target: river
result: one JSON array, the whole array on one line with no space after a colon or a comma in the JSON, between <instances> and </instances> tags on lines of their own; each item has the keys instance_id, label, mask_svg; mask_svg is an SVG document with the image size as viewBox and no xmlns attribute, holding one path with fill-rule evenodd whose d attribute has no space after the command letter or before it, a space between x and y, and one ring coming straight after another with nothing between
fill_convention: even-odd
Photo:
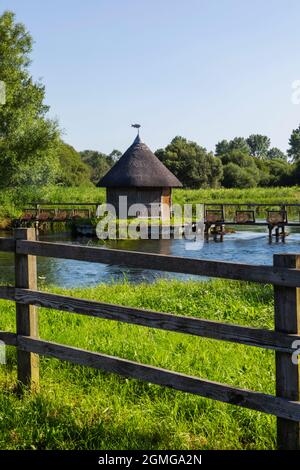
<instances>
[{"instance_id":1,"label":"river","mask_svg":"<svg viewBox=\"0 0 300 470\"><path fill-rule=\"evenodd\" d=\"M280 242L269 244L266 230L262 228L254 230L239 230L234 233L226 234L223 243L211 241L204 243L200 246L184 240L123 240L106 242L107 247L112 248L179 256L202 259L229 261L268 265L272 264L272 258L275 253L300 253L300 232L291 232L284 243ZM161 272L148 270L78 261L38 257L38 279L40 285L59 285L67 288L93 286L103 283L119 282L125 279L129 282L137 283L144 282L152 282L159 278L204 279L203 277ZM0 253L0 283L14 282L14 259L11 253ZM55 234L55 235L40 236L40 240L47 241L89 245L103 247L103 242L88 238L72 239L69 234ZM9 234L1 232L0 236L10 236Z\"/></svg>"}]
</instances>

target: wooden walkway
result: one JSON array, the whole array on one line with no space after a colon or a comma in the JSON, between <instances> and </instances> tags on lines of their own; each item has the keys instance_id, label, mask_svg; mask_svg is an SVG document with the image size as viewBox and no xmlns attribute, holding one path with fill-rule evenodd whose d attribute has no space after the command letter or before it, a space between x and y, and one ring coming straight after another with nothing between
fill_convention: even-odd
<instances>
[{"instance_id":1,"label":"wooden walkway","mask_svg":"<svg viewBox=\"0 0 300 470\"><path fill-rule=\"evenodd\" d=\"M211 235L216 240L223 241L226 230L226 226L266 226L268 229L269 241L271 242L274 236L277 241L281 240L284 241L287 234L285 227L300 227L300 204L258 204L254 203L240 204L227 203L222 204L212 203L204 203L204 210L205 237L208 241ZM293 212L293 218L296 214L296 220L288 221L288 212Z\"/></svg>"},{"instance_id":2,"label":"wooden walkway","mask_svg":"<svg viewBox=\"0 0 300 470\"><path fill-rule=\"evenodd\" d=\"M97 208L101 203L37 203L32 207L23 209L22 214L18 220L21 225L30 222L64 222L76 219L89 219L96 215Z\"/></svg>"},{"instance_id":3,"label":"wooden walkway","mask_svg":"<svg viewBox=\"0 0 300 470\"><path fill-rule=\"evenodd\" d=\"M223 241L226 233L226 226L230 227L245 226L249 227L262 226L267 227L270 243L273 239L285 241L287 234L286 227L300 227L300 204L293 204L283 203L277 204L245 203L241 204L235 203L201 203L203 206L203 213L205 229L204 234L207 241L212 237L216 241ZM15 221L15 227L26 227L34 225L37 229L47 223L64 222L74 223L83 220L88 225L90 219L96 216L98 207L102 203L36 203L30 208L25 208L20 218Z\"/></svg>"}]
</instances>

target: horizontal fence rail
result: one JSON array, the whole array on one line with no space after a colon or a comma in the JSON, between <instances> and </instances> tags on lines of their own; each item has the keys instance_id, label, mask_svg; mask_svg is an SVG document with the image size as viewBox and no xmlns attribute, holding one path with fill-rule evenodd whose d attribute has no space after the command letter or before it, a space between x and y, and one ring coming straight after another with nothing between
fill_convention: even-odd
<instances>
[{"instance_id":1,"label":"horizontal fence rail","mask_svg":"<svg viewBox=\"0 0 300 470\"><path fill-rule=\"evenodd\" d=\"M17 348L18 379L21 386L26 385L38 389L39 377L39 356L43 355L145 381L224 402L271 414L277 417L277 446L282 449L300 449L300 382L299 365L293 363L291 357L295 351L293 343L300 340L300 255L274 255L274 266L263 266L185 258L153 254L35 241L35 229L17 229L13 239L0 238L0 251L15 252L16 286L0 286L0 298L16 302L16 333L0 331L0 341ZM36 256L43 256L119 265L244 281L274 284L275 317L275 330L270 330L225 323L203 319L111 304L41 291L37 290ZM239 388L120 358L39 339L37 312L38 306L55 310L192 335L274 350L276 361L276 396Z\"/></svg>"},{"instance_id":2,"label":"horizontal fence rail","mask_svg":"<svg viewBox=\"0 0 300 470\"><path fill-rule=\"evenodd\" d=\"M2 341L6 344L12 346L17 346L17 337L16 333L1 331L0 332L0 341Z\"/></svg>"},{"instance_id":3,"label":"horizontal fence rail","mask_svg":"<svg viewBox=\"0 0 300 470\"><path fill-rule=\"evenodd\" d=\"M69 259L96 263L124 265L132 267L203 276L235 280L248 281L260 283L268 283L285 286L294 287L300 287L300 271L295 269L277 268L271 266L247 264L219 261L213 261L156 254L113 249L107 249L73 245L61 243L42 242L18 240L0 238L0 251L15 252L19 254Z\"/></svg>"},{"instance_id":4,"label":"horizontal fence rail","mask_svg":"<svg viewBox=\"0 0 300 470\"><path fill-rule=\"evenodd\" d=\"M68 296L33 290L9 287L0 287L0 298L11 300L27 305L33 305L41 307L116 321L159 329L215 339L284 352L293 353L294 349L291 346L294 340L300 340L300 335L279 333L275 331L231 324L192 317L178 315L105 303Z\"/></svg>"},{"instance_id":5,"label":"horizontal fence rail","mask_svg":"<svg viewBox=\"0 0 300 470\"><path fill-rule=\"evenodd\" d=\"M111 320L165 330L172 331L237 343L290 353L295 350L291 347L292 342L296 340L300 340L300 336L280 333L270 330L247 327L208 320L159 312L127 307L77 298L68 296L23 289L15 289L14 300L23 304L31 305L80 314Z\"/></svg>"},{"instance_id":6,"label":"horizontal fence rail","mask_svg":"<svg viewBox=\"0 0 300 470\"><path fill-rule=\"evenodd\" d=\"M270 283L278 285L293 287L300 287L300 271L295 269L277 268L270 266L245 264L220 261L209 261L205 260L149 253L129 251L114 249L108 249L47 242L41 242L22 240L17 240L16 245L16 253L24 255L29 255L60 258L99 263L110 264L155 270L213 277L236 280L250 281L261 283Z\"/></svg>"},{"instance_id":7,"label":"horizontal fence rail","mask_svg":"<svg viewBox=\"0 0 300 470\"><path fill-rule=\"evenodd\" d=\"M260 411L296 421L300 421L300 405L289 400L275 397L271 395L237 388L216 382L201 379L172 371L127 360L112 356L88 351L78 348L72 347L28 337L18 337L18 345L23 350L57 358L62 360L66 360L76 364L87 366L152 383L168 387L220 401Z\"/></svg>"},{"instance_id":8,"label":"horizontal fence rail","mask_svg":"<svg viewBox=\"0 0 300 470\"><path fill-rule=\"evenodd\" d=\"M3 252L15 252L15 248L16 244L15 240L10 238L6 238L0 237L0 251Z\"/></svg>"}]
</instances>

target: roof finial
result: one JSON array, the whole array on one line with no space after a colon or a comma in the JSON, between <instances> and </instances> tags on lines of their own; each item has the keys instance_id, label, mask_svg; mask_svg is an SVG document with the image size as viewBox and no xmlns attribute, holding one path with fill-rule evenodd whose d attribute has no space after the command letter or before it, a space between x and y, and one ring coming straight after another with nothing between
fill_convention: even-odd
<instances>
[{"instance_id":1,"label":"roof finial","mask_svg":"<svg viewBox=\"0 0 300 470\"><path fill-rule=\"evenodd\" d=\"M136 124L131 124L131 128L132 127L137 129L137 136L139 136L139 130L141 126L140 124L134 123Z\"/></svg>"}]
</instances>

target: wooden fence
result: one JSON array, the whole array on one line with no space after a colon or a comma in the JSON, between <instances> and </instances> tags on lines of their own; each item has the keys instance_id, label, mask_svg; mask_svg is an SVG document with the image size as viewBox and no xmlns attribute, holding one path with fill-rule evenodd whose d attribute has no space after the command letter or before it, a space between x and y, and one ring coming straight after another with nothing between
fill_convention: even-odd
<instances>
[{"instance_id":1,"label":"wooden fence","mask_svg":"<svg viewBox=\"0 0 300 470\"><path fill-rule=\"evenodd\" d=\"M16 229L14 238L0 238L0 251L15 253L15 286L0 287L0 298L16 301L16 333L0 331L0 340L17 348L18 378L20 385L37 389L39 384L39 355L44 355L111 372L224 402L271 414L277 416L277 446L281 449L300 449L300 405L299 366L292 363L293 342L300 339L300 303L299 298L300 288L300 255L287 254L274 256L274 266L263 266L214 261L200 260L153 254L42 242L35 240L35 229ZM275 318L275 331L229 324L213 321L114 305L44 292L37 290L36 256L54 257L109 264L114 264L151 269L262 283L274 284ZM276 396L235 387L111 356L43 340L38 337L38 326L37 307L43 307L117 321L243 344L251 346L274 350L276 357Z\"/></svg>"}]
</instances>

